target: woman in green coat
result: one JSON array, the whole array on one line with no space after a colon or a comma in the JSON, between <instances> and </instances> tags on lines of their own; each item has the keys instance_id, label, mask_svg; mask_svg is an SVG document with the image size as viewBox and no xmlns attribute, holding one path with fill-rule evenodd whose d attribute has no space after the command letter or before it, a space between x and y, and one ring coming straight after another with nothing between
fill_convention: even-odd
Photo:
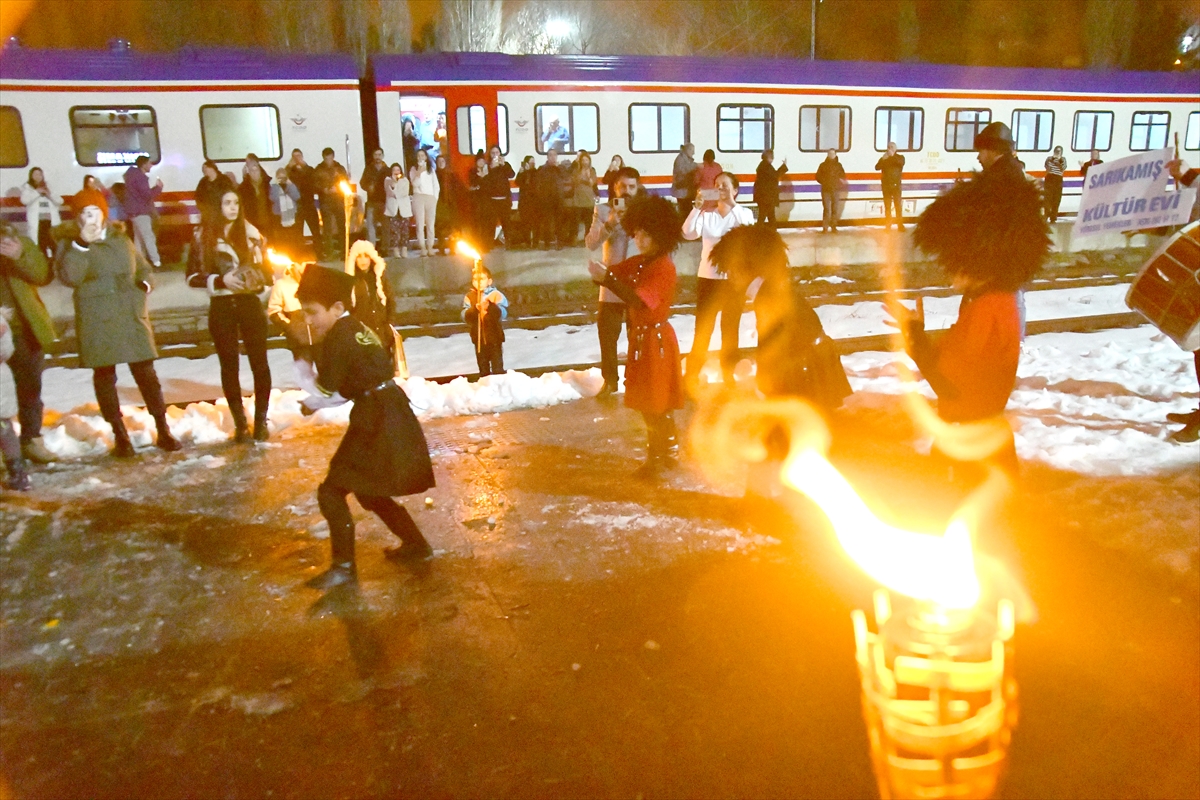
<instances>
[{"instance_id":1,"label":"woman in green coat","mask_svg":"<svg viewBox=\"0 0 1200 800\"><path fill-rule=\"evenodd\" d=\"M58 262L58 276L65 285L74 288L75 326L81 365L93 369L93 385L102 416L112 426L115 442L114 456L132 457L134 450L122 418L116 387L116 364L128 364L148 410L157 422L157 447L170 452L182 447L169 431L161 388L153 363L157 354L147 308L147 296L152 289L149 282L152 270L130 241L109 228L107 204L102 194L93 190L84 190L74 197L80 235L61 249Z\"/></svg>"}]
</instances>

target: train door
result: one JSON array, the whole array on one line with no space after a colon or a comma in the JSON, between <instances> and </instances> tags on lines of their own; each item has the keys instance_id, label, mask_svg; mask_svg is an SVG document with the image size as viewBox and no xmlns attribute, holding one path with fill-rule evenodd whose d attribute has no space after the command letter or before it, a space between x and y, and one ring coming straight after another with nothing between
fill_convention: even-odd
<instances>
[{"instance_id":1,"label":"train door","mask_svg":"<svg viewBox=\"0 0 1200 800\"><path fill-rule=\"evenodd\" d=\"M492 87L469 86L456 86L447 88L446 98L448 103L449 135L448 155L451 164L457 173L466 176L474 166L474 155L481 150L486 152L491 146L498 144L505 155L508 151L508 126L507 107L497 105L497 91Z\"/></svg>"},{"instance_id":2,"label":"train door","mask_svg":"<svg viewBox=\"0 0 1200 800\"><path fill-rule=\"evenodd\" d=\"M414 158L416 150L425 149L429 154L431 161L436 161L437 156L446 152L448 137L447 104L444 96L428 95L407 95L401 94L399 98L401 127L406 169L412 165L410 161Z\"/></svg>"}]
</instances>

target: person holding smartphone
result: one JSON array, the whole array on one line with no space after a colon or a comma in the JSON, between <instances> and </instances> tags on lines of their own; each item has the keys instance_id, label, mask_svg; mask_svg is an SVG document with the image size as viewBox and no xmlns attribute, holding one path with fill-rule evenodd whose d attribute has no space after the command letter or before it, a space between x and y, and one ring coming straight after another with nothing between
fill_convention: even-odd
<instances>
[{"instance_id":1,"label":"person holding smartphone","mask_svg":"<svg viewBox=\"0 0 1200 800\"><path fill-rule=\"evenodd\" d=\"M683 225L683 237L689 240L702 239L702 248L698 274L695 319L695 330L692 348L686 360L685 386L693 395L698 388L700 374L707 359L709 343L716 323L717 314L721 314L721 367L725 383L731 387L734 382L733 371L738 359L739 326L746 296L728 291L727 275L719 271L710 261L711 250L724 234L738 226L754 224L753 212L736 202L739 186L736 176L723 171L715 180L716 201L713 210L706 210L707 202L702 195L697 197L692 210Z\"/></svg>"},{"instance_id":2,"label":"person holding smartphone","mask_svg":"<svg viewBox=\"0 0 1200 800\"><path fill-rule=\"evenodd\" d=\"M509 239L512 204L510 183L515 177L515 171L506 161L498 145L493 145L489 151L488 171L481 184L481 189L491 207L489 218L493 230L483 231L486 240L494 239L497 225L500 230L500 243L507 244Z\"/></svg>"},{"instance_id":3,"label":"person holding smartphone","mask_svg":"<svg viewBox=\"0 0 1200 800\"><path fill-rule=\"evenodd\" d=\"M614 173L608 187L611 202L595 205L590 227L585 237L585 245L590 250L602 248L601 263L609 268L639 253L637 246L621 224L628 205L640 194L640 175L637 170L629 167L622 167ZM617 345L622 328L626 321L626 303L610 289L600 285L597 326L601 357L601 371L605 382L600 394L606 396L619 390L618 356Z\"/></svg>"}]
</instances>

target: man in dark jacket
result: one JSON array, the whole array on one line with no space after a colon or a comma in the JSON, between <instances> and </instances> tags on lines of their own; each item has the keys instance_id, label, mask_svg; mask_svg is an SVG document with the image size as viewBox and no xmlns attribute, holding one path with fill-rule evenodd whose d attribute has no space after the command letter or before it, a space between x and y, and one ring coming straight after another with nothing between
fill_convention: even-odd
<instances>
[{"instance_id":1,"label":"man in dark jacket","mask_svg":"<svg viewBox=\"0 0 1200 800\"><path fill-rule=\"evenodd\" d=\"M163 190L163 182L159 178L152 188L149 182L148 175L152 166L150 158L145 155L139 155L133 166L124 173L125 195L123 206L125 215L132 225L135 244L155 269L161 268L161 259L158 250L152 221L157 214L155 202Z\"/></svg>"},{"instance_id":2,"label":"man in dark jacket","mask_svg":"<svg viewBox=\"0 0 1200 800\"><path fill-rule=\"evenodd\" d=\"M342 251L345 225L345 198L341 186L342 182L349 182L349 177L344 167L335 160L335 151L327 146L322 152L322 163L315 168L313 175L315 188L320 199L320 205L324 243L324 256L336 258Z\"/></svg>"},{"instance_id":3,"label":"man in dark jacket","mask_svg":"<svg viewBox=\"0 0 1200 800\"><path fill-rule=\"evenodd\" d=\"M390 169L384 159L384 151L378 147L373 154L372 160L365 168L360 179L360 186L367 194L367 200L364 221L367 239L373 244L377 243L376 225L383 223L386 197L384 186L384 179L390 175Z\"/></svg>"},{"instance_id":4,"label":"man in dark jacket","mask_svg":"<svg viewBox=\"0 0 1200 800\"><path fill-rule=\"evenodd\" d=\"M842 197L844 193L845 171L838 158L836 149L830 149L827 153L827 157L819 166L816 172L816 180L820 184L823 209L823 227L822 232L832 231L837 233L837 226L840 218Z\"/></svg>"},{"instance_id":5,"label":"man in dark jacket","mask_svg":"<svg viewBox=\"0 0 1200 800\"><path fill-rule=\"evenodd\" d=\"M568 172L558 161L558 152L552 149L547 152L547 160L536 172L534 181L539 213L533 237L535 243L540 240L546 248L550 248L552 240L555 250L561 247L564 189L570 188L570 177Z\"/></svg>"},{"instance_id":6,"label":"man in dark jacket","mask_svg":"<svg viewBox=\"0 0 1200 800\"><path fill-rule=\"evenodd\" d=\"M50 463L55 457L45 446L41 437L43 406L41 398L44 351L52 345L56 337L51 318L38 294L37 287L48 285L53 276L46 258L32 240L19 234L11 225L1 224L0 229L0 306L15 309L10 323L14 342L14 352L8 363L14 379L21 431L20 441L23 457L39 463Z\"/></svg>"},{"instance_id":7,"label":"man in dark jacket","mask_svg":"<svg viewBox=\"0 0 1200 800\"><path fill-rule=\"evenodd\" d=\"M881 171L885 224L885 228L890 228L892 224L892 213L894 208L896 222L899 230L904 230L901 191L902 175L905 162L905 157L897 152L897 145L889 141L886 154L878 160L875 169Z\"/></svg>"},{"instance_id":8,"label":"man in dark jacket","mask_svg":"<svg viewBox=\"0 0 1200 800\"><path fill-rule=\"evenodd\" d=\"M753 199L758 208L758 223L776 227L776 209L779 203L780 187L780 180L786 176L787 164L786 159L777 170L773 165L773 154L772 150L765 150L756 172L756 177L753 190Z\"/></svg>"},{"instance_id":9,"label":"man in dark jacket","mask_svg":"<svg viewBox=\"0 0 1200 800\"><path fill-rule=\"evenodd\" d=\"M296 229L298 238L302 241L305 222L307 223L315 249L320 250L321 230L317 209L314 169L306 163L302 152L299 148L292 150L291 159L286 167L289 179L296 187L300 194L296 210Z\"/></svg>"},{"instance_id":10,"label":"man in dark jacket","mask_svg":"<svg viewBox=\"0 0 1200 800\"><path fill-rule=\"evenodd\" d=\"M689 214L697 192L696 175L698 166L694 160L695 145L690 142L681 146L680 152L676 157L673 164L672 194L681 215Z\"/></svg>"}]
</instances>

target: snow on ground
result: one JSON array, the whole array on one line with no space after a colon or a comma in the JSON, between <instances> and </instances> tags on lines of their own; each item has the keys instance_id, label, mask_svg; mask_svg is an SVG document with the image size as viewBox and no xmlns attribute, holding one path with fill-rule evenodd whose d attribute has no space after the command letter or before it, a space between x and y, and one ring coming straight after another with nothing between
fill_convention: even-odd
<instances>
[{"instance_id":1,"label":"snow on ground","mask_svg":"<svg viewBox=\"0 0 1200 800\"><path fill-rule=\"evenodd\" d=\"M1166 440L1165 413L1196 408L1197 388L1189 356L1148 325L1139 329L1038 335L1025 341L1017 386L1009 403L1021 457L1065 470L1094 475L1144 475L1197 463L1199 445L1178 446ZM594 395L601 385L598 369L547 374L537 378L514 372L470 383L461 378L445 385L414 377L402 383L421 419L549 406ZM89 370L56 368L46 371L43 396L49 409L66 415L46 431L47 445L62 457L102 454L111 444L111 431L97 415ZM507 366L521 368L599 361L599 349L593 326L560 326L540 330L509 329L504 355ZM1030 292L1026 295L1029 320L1124 312L1125 285ZM413 337L404 343L413 375L434 376L474 371L474 351L466 333L443 338ZM275 349L269 353L275 385L270 416L273 433L301 423L345 424L350 406L321 411L310 419L302 417L289 352ZM217 357L202 359L162 358L156 364L169 403L221 396ZM226 440L233 427L224 399L171 408L171 430L184 441L201 445ZM829 334L836 339L889 332L881 302L819 306L818 311ZM891 353L866 352L842 359L856 392L896 394L904 390ZM128 373L120 369L120 388L135 445L148 447L153 441L153 423L143 409L134 406L140 399ZM959 298L930 298L925 302L929 328L946 327L956 314ZM685 352L691 347L693 317L681 315L671 318ZM753 313L742 318L742 344L756 344ZM243 357L242 382L248 390L252 377ZM4 369L0 381L12 381ZM0 383L0 393L12 389ZM933 397L926 384L920 390Z\"/></svg>"}]
</instances>

